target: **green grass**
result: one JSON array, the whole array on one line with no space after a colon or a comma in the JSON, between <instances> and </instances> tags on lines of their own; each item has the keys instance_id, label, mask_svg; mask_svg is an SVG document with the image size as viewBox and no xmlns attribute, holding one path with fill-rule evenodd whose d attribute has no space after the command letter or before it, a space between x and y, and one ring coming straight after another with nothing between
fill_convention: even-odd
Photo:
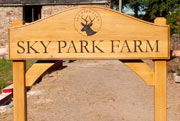
<instances>
[{"instance_id":1,"label":"green grass","mask_svg":"<svg viewBox=\"0 0 180 121\"><path fill-rule=\"evenodd\" d=\"M0 89L1 89L12 83L12 63L10 61L4 60L0 60Z\"/></svg>"},{"instance_id":2,"label":"green grass","mask_svg":"<svg viewBox=\"0 0 180 121\"><path fill-rule=\"evenodd\" d=\"M12 62L7 60L0 60L0 89L1 89L11 84L12 84ZM26 66L28 70L34 62L28 62L27 61Z\"/></svg>"}]
</instances>

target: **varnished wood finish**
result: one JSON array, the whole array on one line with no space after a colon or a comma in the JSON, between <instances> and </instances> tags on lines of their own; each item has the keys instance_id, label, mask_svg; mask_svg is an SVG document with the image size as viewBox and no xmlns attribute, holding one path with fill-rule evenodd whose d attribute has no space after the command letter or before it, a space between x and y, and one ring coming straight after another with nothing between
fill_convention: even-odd
<instances>
[{"instance_id":1,"label":"varnished wood finish","mask_svg":"<svg viewBox=\"0 0 180 121\"><path fill-rule=\"evenodd\" d=\"M154 72L150 69L151 68L144 63L142 62L138 62L136 63L123 63L126 65L130 68L135 72L136 72L136 74L140 76L144 81L147 85L152 86L154 86L155 82L154 81Z\"/></svg>"},{"instance_id":2,"label":"varnished wood finish","mask_svg":"<svg viewBox=\"0 0 180 121\"><path fill-rule=\"evenodd\" d=\"M23 61L13 61L13 83L14 87L13 92L13 96L14 112L14 121L27 121L27 106L26 95L25 78L25 62Z\"/></svg>"},{"instance_id":3,"label":"varnished wood finish","mask_svg":"<svg viewBox=\"0 0 180 121\"><path fill-rule=\"evenodd\" d=\"M166 61L155 61L155 121L166 121L167 119L167 106L166 102L167 104L166 93L167 93L166 90L166 78L167 72Z\"/></svg>"},{"instance_id":4,"label":"varnished wood finish","mask_svg":"<svg viewBox=\"0 0 180 121\"><path fill-rule=\"evenodd\" d=\"M144 63L140 62L136 62L124 63L134 71L144 80L146 84L151 86L154 85L155 89L155 121L166 121L166 61L161 59L168 59L170 56L170 42L169 44L170 31L169 26L166 25L166 19L162 18L157 18L154 24L143 21L123 14L104 7L91 7L88 6L84 7L76 7L57 14L50 17L27 25L15 27L9 30L9 57L13 62L13 72L14 94L14 121L27 121L26 103L25 77L25 62L21 60L46 60L69 59L121 59L119 60L128 59L133 59L131 60L140 59L157 59L159 60L154 60L155 64L155 73ZM101 17L101 21L102 26L98 32L91 30L90 34L95 34L91 36L87 36L80 31L75 31L74 19L77 14L84 9L91 11L90 13L97 12ZM144 49L148 46L144 44L148 39L151 44L152 43L159 39L158 47L159 45L158 52L153 51L149 52L125 52L119 53L120 50L112 53L108 50L112 43L109 42L112 40L121 40L120 44L126 41L129 43L129 48L133 48L134 44L133 45L134 40L140 40L142 44L141 48ZM53 63L49 64L45 63L41 65L36 63L32 67L27 73L26 76L27 81L26 85L32 85L35 79L40 75L48 68L53 65ZM96 49L97 52L92 53L92 47L91 52L87 52L79 53L81 52L74 53L70 51L75 46L77 50L82 49L78 43L82 40L86 40L89 46L86 47L91 47L92 41L99 41L101 46L96 43L99 47L105 51L104 53L99 52L97 46ZM74 44L71 45L67 53L68 48L62 48L61 53L57 53L57 41L59 41L61 40L68 44L73 40ZM22 54L22 43L24 48L30 46L31 51L35 51L31 48L37 49L38 53L24 52ZM46 52L42 45L47 45L50 40L51 44ZM15 26L22 24L22 21L17 21L13 22L14 27ZM17 42L22 41L21 45L17 49ZM81 27L80 23L85 27L84 23L79 22L79 27ZM120 46L116 44L116 49ZM124 48L128 49L126 44ZM100 41L103 40L103 45ZM87 19L82 17L85 21ZM82 28L83 31L86 28ZM28 41L30 45L27 44ZM21 61L14 61L19 60Z\"/></svg>"},{"instance_id":5,"label":"varnished wood finish","mask_svg":"<svg viewBox=\"0 0 180 121\"><path fill-rule=\"evenodd\" d=\"M14 84L13 91L13 96L14 112L14 121L27 121L27 101L25 81L25 74L26 66L26 62L21 60L22 61L13 61L13 86ZM23 21L17 20L18 21L13 21L12 24L13 28L15 26L19 26L23 24Z\"/></svg>"},{"instance_id":6,"label":"varnished wood finish","mask_svg":"<svg viewBox=\"0 0 180 121\"><path fill-rule=\"evenodd\" d=\"M26 86L32 86L37 79L48 69L56 63L36 63L34 64L33 64L31 68L26 72Z\"/></svg>"},{"instance_id":7,"label":"varnished wood finish","mask_svg":"<svg viewBox=\"0 0 180 121\"><path fill-rule=\"evenodd\" d=\"M167 93L166 86L167 88L166 84L167 78L167 61L163 60L162 61L158 60L156 60L154 61L155 65L155 121L166 121L167 119L167 96L166 98ZM161 25L166 25L166 19L162 18L158 18L160 19L155 19L155 23Z\"/></svg>"},{"instance_id":8,"label":"varnished wood finish","mask_svg":"<svg viewBox=\"0 0 180 121\"><path fill-rule=\"evenodd\" d=\"M169 26L153 23L146 22L113 10L108 8L95 6L85 6L81 7L74 7L46 18L23 26L15 27L10 29L10 60L46 60L69 59L168 59L170 51L169 46ZM97 33L91 36L87 36L83 31L82 23L85 22L82 17L90 16L89 14L81 15L81 11L85 10L90 11L95 13L96 17L92 15L90 18L94 20L91 26L91 28ZM66 48L61 48L63 52L59 53L59 45L58 41L66 41ZM39 52L35 53L31 48L29 54L27 51L27 44L29 42L30 46L33 45L33 48ZM88 53L84 47L81 53L82 48L80 40L81 41L87 41L83 43L85 46L88 42L87 48L89 51ZM95 45L97 45L103 52L95 48L95 52L93 52L93 42L91 41L95 41ZM44 48L42 45L41 41L46 45L48 45L47 52L46 54ZM71 43L72 40L77 51L76 52ZM112 50L112 40L114 41L113 45L114 53ZM152 48L149 47L147 40L151 44ZM130 51L128 49L125 41L127 41ZM157 42L158 40L158 51L156 48ZM22 45L25 51L21 50ZM139 44L142 52L138 47ZM17 46L19 41L19 44L21 47ZM62 47L65 44L62 42ZM153 52L150 50L154 48ZM50 44L48 44L50 40ZM90 21L90 19L87 20Z\"/></svg>"}]
</instances>

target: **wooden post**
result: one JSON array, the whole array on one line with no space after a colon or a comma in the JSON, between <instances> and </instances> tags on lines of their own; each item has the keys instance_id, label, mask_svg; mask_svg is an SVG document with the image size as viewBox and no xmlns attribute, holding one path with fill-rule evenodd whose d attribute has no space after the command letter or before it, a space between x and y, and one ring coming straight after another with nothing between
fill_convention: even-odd
<instances>
[{"instance_id":1,"label":"wooden post","mask_svg":"<svg viewBox=\"0 0 180 121\"><path fill-rule=\"evenodd\" d=\"M166 102L166 76L167 72L166 67L166 61L155 61L155 121L165 121L167 120L166 105L167 107Z\"/></svg>"},{"instance_id":2,"label":"wooden post","mask_svg":"<svg viewBox=\"0 0 180 121\"><path fill-rule=\"evenodd\" d=\"M155 63L155 121L167 121L167 108L166 110L167 105L166 92L167 94L166 89L166 84L167 68L166 61L154 61ZM156 19L155 20L155 24L164 25L166 25L166 19L164 18L158 18Z\"/></svg>"},{"instance_id":3,"label":"wooden post","mask_svg":"<svg viewBox=\"0 0 180 121\"><path fill-rule=\"evenodd\" d=\"M13 82L14 86L13 93L14 112L14 121L27 121L27 105L26 94L25 77L26 64L25 61L13 61ZM22 25L23 23L23 21L19 21L20 20L16 21L13 21L12 25L13 27Z\"/></svg>"},{"instance_id":4,"label":"wooden post","mask_svg":"<svg viewBox=\"0 0 180 121\"><path fill-rule=\"evenodd\" d=\"M25 62L23 61L13 61L13 82L14 86L13 95L14 111L14 121L27 121L27 117L26 116L27 112L26 105L27 107L26 96L25 77Z\"/></svg>"}]
</instances>

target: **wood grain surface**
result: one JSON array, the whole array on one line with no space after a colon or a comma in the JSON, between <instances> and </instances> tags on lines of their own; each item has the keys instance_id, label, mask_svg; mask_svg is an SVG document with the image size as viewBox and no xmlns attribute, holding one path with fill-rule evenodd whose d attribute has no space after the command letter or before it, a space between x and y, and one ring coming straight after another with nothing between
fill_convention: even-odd
<instances>
[{"instance_id":1,"label":"wood grain surface","mask_svg":"<svg viewBox=\"0 0 180 121\"><path fill-rule=\"evenodd\" d=\"M169 25L159 24L146 22L113 10L108 8L96 6L83 6L81 7L74 7L70 9L58 13L49 17L32 23L17 27L11 28L9 30L9 44L10 49L9 58L11 60L41 60L74 59L168 59L170 56L170 51L169 44L170 46L169 33ZM160 21L164 22L164 18L157 18L156 21Z\"/></svg>"}]
</instances>

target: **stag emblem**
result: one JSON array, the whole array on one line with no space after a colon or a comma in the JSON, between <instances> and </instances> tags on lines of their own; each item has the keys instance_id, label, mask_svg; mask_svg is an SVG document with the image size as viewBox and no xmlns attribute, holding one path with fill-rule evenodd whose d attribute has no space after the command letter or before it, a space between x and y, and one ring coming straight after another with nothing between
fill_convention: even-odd
<instances>
[{"instance_id":1,"label":"stag emblem","mask_svg":"<svg viewBox=\"0 0 180 121\"><path fill-rule=\"evenodd\" d=\"M85 23L81 22L81 25L84 27L80 30L83 32L85 31L88 37L89 36L96 34L96 32L92 30L91 26L93 25L93 20L94 22L95 18L93 19L92 20L90 16L86 16L86 18L83 18L83 15L81 18L82 18L83 21L84 19ZM89 17L89 22L88 20Z\"/></svg>"},{"instance_id":2,"label":"stag emblem","mask_svg":"<svg viewBox=\"0 0 180 121\"><path fill-rule=\"evenodd\" d=\"M102 23L101 17L99 13L96 11L92 9L88 8L84 9L82 9L79 11L78 12L75 16L74 21L74 26L76 31L82 35L88 36L92 36L96 34L100 31Z\"/></svg>"}]
</instances>

